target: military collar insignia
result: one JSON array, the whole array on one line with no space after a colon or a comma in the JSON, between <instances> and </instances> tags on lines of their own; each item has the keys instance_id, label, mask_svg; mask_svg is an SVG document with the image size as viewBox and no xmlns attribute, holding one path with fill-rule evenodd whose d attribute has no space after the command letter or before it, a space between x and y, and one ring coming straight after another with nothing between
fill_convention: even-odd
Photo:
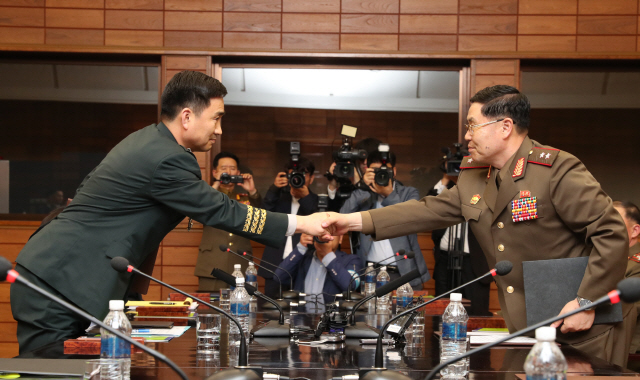
<instances>
[{"instance_id":1,"label":"military collar insignia","mask_svg":"<svg viewBox=\"0 0 640 380\"><path fill-rule=\"evenodd\" d=\"M634 262L640 263L640 253L636 253L638 254L635 254L629 257L629 260L636 261Z\"/></svg>"},{"instance_id":2,"label":"military collar insignia","mask_svg":"<svg viewBox=\"0 0 640 380\"><path fill-rule=\"evenodd\" d=\"M470 204L475 205L478 203L481 198L480 194L477 194L473 196L470 201Z\"/></svg>"},{"instance_id":3,"label":"military collar insignia","mask_svg":"<svg viewBox=\"0 0 640 380\"><path fill-rule=\"evenodd\" d=\"M465 156L462 161L460 165L460 170L467 169L483 168L487 168L490 166L479 162L477 162L470 157L472 156Z\"/></svg>"},{"instance_id":4,"label":"military collar insignia","mask_svg":"<svg viewBox=\"0 0 640 380\"><path fill-rule=\"evenodd\" d=\"M552 166L560 151L560 150L552 148L537 147L533 147L529 156L528 162L532 163L551 167Z\"/></svg>"},{"instance_id":5,"label":"military collar insignia","mask_svg":"<svg viewBox=\"0 0 640 380\"><path fill-rule=\"evenodd\" d=\"M517 162L515 167L513 171L512 177L516 178L522 176L524 172L524 157L521 157Z\"/></svg>"}]
</instances>

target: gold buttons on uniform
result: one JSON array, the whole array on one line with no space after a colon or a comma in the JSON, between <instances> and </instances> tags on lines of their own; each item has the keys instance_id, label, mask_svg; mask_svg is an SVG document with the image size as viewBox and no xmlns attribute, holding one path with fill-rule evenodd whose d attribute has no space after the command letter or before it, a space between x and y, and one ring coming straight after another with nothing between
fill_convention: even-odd
<instances>
[{"instance_id":1,"label":"gold buttons on uniform","mask_svg":"<svg viewBox=\"0 0 640 380\"><path fill-rule=\"evenodd\" d=\"M513 293L514 292L514 288L512 286L508 286L507 288L507 292L509 293Z\"/></svg>"},{"instance_id":2,"label":"gold buttons on uniform","mask_svg":"<svg viewBox=\"0 0 640 380\"><path fill-rule=\"evenodd\" d=\"M533 150L530 150L529 154L530 156L533 152Z\"/></svg>"},{"instance_id":3,"label":"gold buttons on uniform","mask_svg":"<svg viewBox=\"0 0 640 380\"><path fill-rule=\"evenodd\" d=\"M500 252L504 251L504 247L505 249L504 245L500 244L498 245L498 249Z\"/></svg>"},{"instance_id":4,"label":"gold buttons on uniform","mask_svg":"<svg viewBox=\"0 0 640 380\"><path fill-rule=\"evenodd\" d=\"M233 242L231 242L230 241L229 246L232 246L233 244Z\"/></svg>"},{"instance_id":5,"label":"gold buttons on uniform","mask_svg":"<svg viewBox=\"0 0 640 380\"><path fill-rule=\"evenodd\" d=\"M229 233L229 236L232 237L233 235L233 233Z\"/></svg>"},{"instance_id":6,"label":"gold buttons on uniform","mask_svg":"<svg viewBox=\"0 0 640 380\"><path fill-rule=\"evenodd\" d=\"M504 223L502 222L498 222L497 225L498 228L500 229L504 228Z\"/></svg>"}]
</instances>

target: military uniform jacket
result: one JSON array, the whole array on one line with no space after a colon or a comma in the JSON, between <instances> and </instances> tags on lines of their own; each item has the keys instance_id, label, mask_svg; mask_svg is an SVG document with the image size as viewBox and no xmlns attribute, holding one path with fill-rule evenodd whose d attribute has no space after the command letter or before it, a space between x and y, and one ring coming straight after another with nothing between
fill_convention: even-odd
<instances>
[{"instance_id":1,"label":"military uniform jacket","mask_svg":"<svg viewBox=\"0 0 640 380\"><path fill-rule=\"evenodd\" d=\"M212 268L218 268L231 273L234 264L240 264L246 267L247 261L232 254L227 252L221 252L219 248L223 244L229 246L229 248L236 252L247 252L251 255L252 251L250 240L236 234L208 226L204 226L202 238L199 248L199 252L197 261L194 272L194 276L213 278L211 275ZM262 202L261 196L257 193L252 197L238 192L236 186L228 196L233 199L245 204L249 204L254 207L260 207ZM229 287L225 284L224 288Z\"/></svg>"},{"instance_id":2,"label":"military uniform jacket","mask_svg":"<svg viewBox=\"0 0 640 380\"><path fill-rule=\"evenodd\" d=\"M442 192L438 197L429 197L363 213L363 232L381 239L450 226L466 220L481 246L490 268L503 259L513 262L513 270L508 275L496 278L501 309L510 332L526 328L526 317L522 262L543 259L554 259L589 256L589 262L577 295L594 301L612 290L623 277L627 259L628 247L626 231L622 219L599 184L580 161L569 153L544 146L526 137L518 150L499 172L493 168L465 157L457 186ZM558 335L558 341L576 343L607 331L613 325L594 325L589 331ZM623 305L623 316L627 315L631 305ZM501 178L499 190L495 182L498 172Z\"/></svg>"},{"instance_id":3,"label":"military uniform jacket","mask_svg":"<svg viewBox=\"0 0 640 380\"><path fill-rule=\"evenodd\" d=\"M268 245L280 245L289 221L286 215L272 213L236 202L214 189L201 179L201 172L194 154L178 144L165 124L151 125L131 134L111 150L104 159L82 182L71 204L55 219L31 238L20 253L16 261L53 287L74 303L99 319L104 318L108 311L108 300L123 299L131 277L130 273L118 273L110 267L110 259L122 255L134 266L138 268L148 255L156 251L163 239L186 215L201 223L231 232Z\"/></svg>"}]
</instances>

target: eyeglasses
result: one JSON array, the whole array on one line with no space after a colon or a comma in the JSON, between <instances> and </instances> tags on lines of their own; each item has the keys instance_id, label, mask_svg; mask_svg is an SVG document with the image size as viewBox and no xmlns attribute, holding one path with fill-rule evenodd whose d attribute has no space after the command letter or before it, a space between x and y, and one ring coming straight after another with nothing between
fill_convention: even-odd
<instances>
[{"instance_id":1,"label":"eyeglasses","mask_svg":"<svg viewBox=\"0 0 640 380\"><path fill-rule=\"evenodd\" d=\"M475 130L485 126L491 124L498 122L500 122L504 120L504 118L500 119L480 124L469 125L468 123L464 125L470 135L473 135Z\"/></svg>"}]
</instances>

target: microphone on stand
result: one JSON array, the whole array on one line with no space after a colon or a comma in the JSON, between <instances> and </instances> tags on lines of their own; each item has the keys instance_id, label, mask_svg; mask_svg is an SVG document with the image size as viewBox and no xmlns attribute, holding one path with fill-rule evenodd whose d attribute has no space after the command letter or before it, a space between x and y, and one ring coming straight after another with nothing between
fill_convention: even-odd
<instances>
[{"instance_id":1,"label":"microphone on stand","mask_svg":"<svg viewBox=\"0 0 640 380\"><path fill-rule=\"evenodd\" d=\"M12 264L5 258L0 256L0 281L7 281L11 283L19 283L25 286L61 305L97 325L154 357L165 363L177 373L183 380L188 380L186 374L174 363L161 353L136 341L119 331L114 329L86 312L54 295L51 294L34 284L20 276L20 274L12 268Z\"/></svg>"},{"instance_id":2,"label":"microphone on stand","mask_svg":"<svg viewBox=\"0 0 640 380\"><path fill-rule=\"evenodd\" d=\"M364 296L360 294L356 293L351 294L351 284L356 278L360 278L363 274L358 274L353 276L345 292L343 292L345 299L340 302L340 307L346 311L351 311L357 302L352 302L361 300ZM385 266L392 263L406 259L412 259L416 256L414 252L410 252L405 255L405 250L400 249L394 256L401 256L390 262L385 264L381 264L382 262L394 257L388 257L378 262L373 265L376 271L382 266ZM365 266L364 270L367 270ZM335 303L335 297L334 300Z\"/></svg>"},{"instance_id":3,"label":"microphone on stand","mask_svg":"<svg viewBox=\"0 0 640 380\"><path fill-rule=\"evenodd\" d=\"M254 264L259 265L255 263L256 259L260 260L261 264L262 264L262 268L272 273L275 273L263 267L265 263L271 266L276 269L280 269L289 275L290 279L290 290L286 291L281 291L281 299L289 300L289 299L293 300L297 300L301 296L305 296L305 294L297 291L293 289L293 278L290 272L279 266L251 255L246 252L242 252L242 255L248 257L253 260L254 260Z\"/></svg>"},{"instance_id":4,"label":"microphone on stand","mask_svg":"<svg viewBox=\"0 0 640 380\"><path fill-rule=\"evenodd\" d=\"M283 297L282 287L282 283L279 276L275 272L268 269L263 266L258 264L254 262L255 265L271 273L278 278L280 283L279 290L279 299L275 300L281 308L289 308L289 302L284 300ZM223 244L219 246L221 251L228 252L240 257L249 262L253 262L246 257L232 250L226 245ZM265 303L261 306L265 309L277 309L270 304Z\"/></svg>"},{"instance_id":5,"label":"microphone on stand","mask_svg":"<svg viewBox=\"0 0 640 380\"><path fill-rule=\"evenodd\" d=\"M252 332L255 337L288 337L290 333L290 328L284 325L284 313L282 309L276 301L260 292L254 286L245 284L245 288L250 295L254 295L265 300L275 305L279 312L280 313L278 322L274 321L270 321L264 326L258 329L254 329ZM228 273L215 267L210 274L230 285L235 284L235 277Z\"/></svg>"},{"instance_id":6,"label":"microphone on stand","mask_svg":"<svg viewBox=\"0 0 640 380\"><path fill-rule=\"evenodd\" d=\"M249 380L262 379L265 374L261 366L248 366L248 353L246 341L243 334L241 334L238 357L238 365L232 370L223 370L209 377L208 380L219 380L228 379L241 380L239 379ZM187 297L191 297L188 293L163 282L133 267L125 257L116 257L111 260L111 265L113 269L120 273L129 272L133 272L160 284ZM244 331L239 321L226 311L200 299L197 300L201 303L213 309L224 315L237 325L240 332Z\"/></svg>"},{"instance_id":7,"label":"microphone on stand","mask_svg":"<svg viewBox=\"0 0 640 380\"><path fill-rule=\"evenodd\" d=\"M620 281L617 285L617 289L611 291L606 295L590 304L578 308L563 314L558 315L518 331L492 342L469 351L437 365L427 376L424 380L430 380L443 368L457 361L494 346L511 339L525 334L534 330L540 327L546 326L556 321L595 307L601 304L607 303L616 304L621 300L627 303L634 303L640 300L640 278L636 277L631 277Z\"/></svg>"}]
</instances>

